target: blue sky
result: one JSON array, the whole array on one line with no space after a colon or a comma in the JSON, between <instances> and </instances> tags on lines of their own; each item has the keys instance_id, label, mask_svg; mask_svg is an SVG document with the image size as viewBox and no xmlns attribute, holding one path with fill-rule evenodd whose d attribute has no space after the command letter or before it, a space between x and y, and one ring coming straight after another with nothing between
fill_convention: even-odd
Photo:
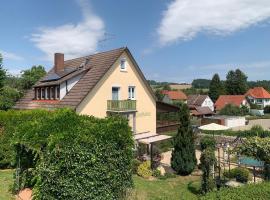
<instances>
[{"instance_id":1,"label":"blue sky","mask_svg":"<svg viewBox=\"0 0 270 200\"><path fill-rule=\"evenodd\" d=\"M54 52L64 52L67 59L124 46L128 46L147 78L161 81L184 82L190 82L195 78L211 78L213 74L217 72L224 78L228 70L238 68L242 69L249 76L249 80L256 80L269 79L270 72L270 0L264 0L183 0L149 0L145 1L127 0L108 1L102 0L30 0L26 1L16 0L11 1L2 0L0 10L0 22L1 26L0 51L4 58L4 66L13 74L18 74L22 70L41 63L49 70L52 65Z\"/></svg>"}]
</instances>

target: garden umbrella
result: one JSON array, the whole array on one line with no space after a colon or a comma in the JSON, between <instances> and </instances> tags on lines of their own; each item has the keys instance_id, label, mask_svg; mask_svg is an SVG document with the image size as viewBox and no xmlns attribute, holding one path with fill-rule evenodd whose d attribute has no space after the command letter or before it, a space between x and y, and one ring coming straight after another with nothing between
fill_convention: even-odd
<instances>
[{"instance_id":1,"label":"garden umbrella","mask_svg":"<svg viewBox=\"0 0 270 200\"><path fill-rule=\"evenodd\" d=\"M229 128L229 127L221 125L215 123L211 123L211 124L204 125L199 127L200 130L215 131L224 130L228 130Z\"/></svg>"}]
</instances>

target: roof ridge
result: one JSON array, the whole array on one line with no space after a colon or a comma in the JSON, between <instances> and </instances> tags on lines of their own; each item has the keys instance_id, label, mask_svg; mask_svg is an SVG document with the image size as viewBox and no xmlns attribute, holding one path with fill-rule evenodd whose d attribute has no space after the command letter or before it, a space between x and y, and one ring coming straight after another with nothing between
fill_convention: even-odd
<instances>
[{"instance_id":1,"label":"roof ridge","mask_svg":"<svg viewBox=\"0 0 270 200\"><path fill-rule=\"evenodd\" d=\"M105 51L95 53L84 56L79 57L66 60L64 60L64 62L69 61L80 59L87 57L93 56L96 55L106 53L108 53L112 51L122 50L120 49L124 50L128 47L119 47L121 48L117 48Z\"/></svg>"}]
</instances>

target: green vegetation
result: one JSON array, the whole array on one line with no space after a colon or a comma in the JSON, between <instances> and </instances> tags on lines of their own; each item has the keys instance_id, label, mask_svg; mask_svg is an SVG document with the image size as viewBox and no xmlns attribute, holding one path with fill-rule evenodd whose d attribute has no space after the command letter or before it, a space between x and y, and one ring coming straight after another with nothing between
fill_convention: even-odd
<instances>
[{"instance_id":1,"label":"green vegetation","mask_svg":"<svg viewBox=\"0 0 270 200\"><path fill-rule=\"evenodd\" d=\"M137 174L142 177L145 178L150 178L152 175L151 165L150 161L146 161L142 163L138 166L137 170Z\"/></svg>"},{"instance_id":2,"label":"green vegetation","mask_svg":"<svg viewBox=\"0 0 270 200\"><path fill-rule=\"evenodd\" d=\"M105 197L107 199L118 199L125 194L125 191L132 186L132 170L131 161L133 156L132 149L134 144L131 131L126 119L117 116L104 119L98 119L93 117L77 115L75 112L65 109L52 112L43 110L25 111L16 111L0 112L1 136L8 135L13 139L7 141L9 145L13 144L10 151L15 157L15 165L20 164L20 171L15 172L19 175L14 181L13 191L17 192L25 187L29 187L33 188L37 199L100 199ZM15 152L11 151L15 148Z\"/></svg>"},{"instance_id":3,"label":"green vegetation","mask_svg":"<svg viewBox=\"0 0 270 200\"><path fill-rule=\"evenodd\" d=\"M34 66L30 69L22 71L20 77L14 76L10 74L8 74L7 70L4 69L2 63L3 59L0 53L0 110L7 110L13 107L14 106L16 101L22 96L25 91L29 89L42 77L46 74L46 72L43 66L39 65L40 66Z\"/></svg>"},{"instance_id":4,"label":"green vegetation","mask_svg":"<svg viewBox=\"0 0 270 200\"><path fill-rule=\"evenodd\" d=\"M247 183L249 179L249 170L245 168L238 167L236 168L229 170L231 171L226 170L224 173L224 176L227 178L231 179L235 178L236 180L237 181L243 183Z\"/></svg>"},{"instance_id":5,"label":"green vegetation","mask_svg":"<svg viewBox=\"0 0 270 200\"><path fill-rule=\"evenodd\" d=\"M227 104L219 113L220 115L235 116L244 116L248 114L249 112L249 111L248 107L244 106L240 107L230 104Z\"/></svg>"},{"instance_id":6,"label":"green vegetation","mask_svg":"<svg viewBox=\"0 0 270 200\"><path fill-rule=\"evenodd\" d=\"M246 93L248 89L247 78L248 78L241 70L237 69L235 71L231 70L228 73L226 77L225 87L226 87L227 94L234 95L242 95Z\"/></svg>"},{"instance_id":7,"label":"green vegetation","mask_svg":"<svg viewBox=\"0 0 270 200\"><path fill-rule=\"evenodd\" d=\"M204 136L200 141L200 147L201 151L202 151L208 148L215 149L216 142L214 137L212 136Z\"/></svg>"},{"instance_id":8,"label":"green vegetation","mask_svg":"<svg viewBox=\"0 0 270 200\"><path fill-rule=\"evenodd\" d=\"M200 159L201 164L200 166L202 171L201 190L202 193L205 194L214 189L216 185L215 186L215 181L213 178L213 172L214 174L213 168L216 164L215 151L215 140L211 137L205 136L207 137L202 138L200 146L201 146L202 153Z\"/></svg>"},{"instance_id":9,"label":"green vegetation","mask_svg":"<svg viewBox=\"0 0 270 200\"><path fill-rule=\"evenodd\" d=\"M215 135L219 135L232 136L245 138L257 136L262 138L266 137L270 137L270 131L266 130L259 126L253 126L250 130L238 131L227 130L221 131L203 131L204 134Z\"/></svg>"},{"instance_id":10,"label":"green vegetation","mask_svg":"<svg viewBox=\"0 0 270 200\"><path fill-rule=\"evenodd\" d=\"M3 200L10 200L15 199L14 197L9 190L13 182L13 170L1 170L0 173L0 199Z\"/></svg>"},{"instance_id":11,"label":"green vegetation","mask_svg":"<svg viewBox=\"0 0 270 200\"><path fill-rule=\"evenodd\" d=\"M131 192L131 196L127 199L130 200L175 200L173 199L182 200L197 200L197 195L199 192L199 188L200 178L195 176L189 176L183 177L177 176L176 178L172 178L164 180L147 180L143 178L136 176L133 177L135 189Z\"/></svg>"},{"instance_id":12,"label":"green vegetation","mask_svg":"<svg viewBox=\"0 0 270 200\"><path fill-rule=\"evenodd\" d=\"M270 148L270 139L269 137L265 138L257 137L249 137L251 138L247 138L241 145L239 145L235 151L241 155L249 156L261 161L264 161L264 172L265 177L263 177L267 180L270 180L270 154L269 156Z\"/></svg>"},{"instance_id":13,"label":"green vegetation","mask_svg":"<svg viewBox=\"0 0 270 200\"><path fill-rule=\"evenodd\" d=\"M174 138L173 140L174 148L172 152L171 164L172 168L176 171L177 174L182 175L187 175L191 174L194 169L195 169L197 160L195 154L194 137L190 121L190 115L189 110L186 104L181 104L180 106L179 113L179 117L180 127L177 134Z\"/></svg>"},{"instance_id":14,"label":"green vegetation","mask_svg":"<svg viewBox=\"0 0 270 200\"><path fill-rule=\"evenodd\" d=\"M209 96L212 100L213 102L217 102L216 101L219 97L221 95L225 94L225 89L223 83L222 83L218 74L214 74L214 75L210 83L209 88Z\"/></svg>"},{"instance_id":15,"label":"green vegetation","mask_svg":"<svg viewBox=\"0 0 270 200\"><path fill-rule=\"evenodd\" d=\"M264 109L264 113L266 114L270 114L270 106L266 106Z\"/></svg>"},{"instance_id":16,"label":"green vegetation","mask_svg":"<svg viewBox=\"0 0 270 200\"><path fill-rule=\"evenodd\" d=\"M192 87L198 89L202 89L209 88L210 84L211 81L207 79L194 79L192 83Z\"/></svg>"},{"instance_id":17,"label":"green vegetation","mask_svg":"<svg viewBox=\"0 0 270 200\"><path fill-rule=\"evenodd\" d=\"M251 184L236 188L221 188L221 190L208 193L208 194L200 198L200 200L218 200L216 199L223 200L269 200L270 198L270 183L268 182L263 182L265 183L257 184Z\"/></svg>"}]
</instances>

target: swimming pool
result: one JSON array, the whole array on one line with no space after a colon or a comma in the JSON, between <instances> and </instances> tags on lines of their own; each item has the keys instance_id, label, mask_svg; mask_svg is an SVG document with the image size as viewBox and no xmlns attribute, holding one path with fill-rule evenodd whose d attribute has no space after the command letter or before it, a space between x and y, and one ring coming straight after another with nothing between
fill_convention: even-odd
<instances>
[{"instance_id":1,"label":"swimming pool","mask_svg":"<svg viewBox=\"0 0 270 200\"><path fill-rule=\"evenodd\" d=\"M243 156L245 157L240 157L239 159L239 163L241 164L250 166L255 167L262 167L264 166L264 162L253 158L251 157L247 157Z\"/></svg>"}]
</instances>

